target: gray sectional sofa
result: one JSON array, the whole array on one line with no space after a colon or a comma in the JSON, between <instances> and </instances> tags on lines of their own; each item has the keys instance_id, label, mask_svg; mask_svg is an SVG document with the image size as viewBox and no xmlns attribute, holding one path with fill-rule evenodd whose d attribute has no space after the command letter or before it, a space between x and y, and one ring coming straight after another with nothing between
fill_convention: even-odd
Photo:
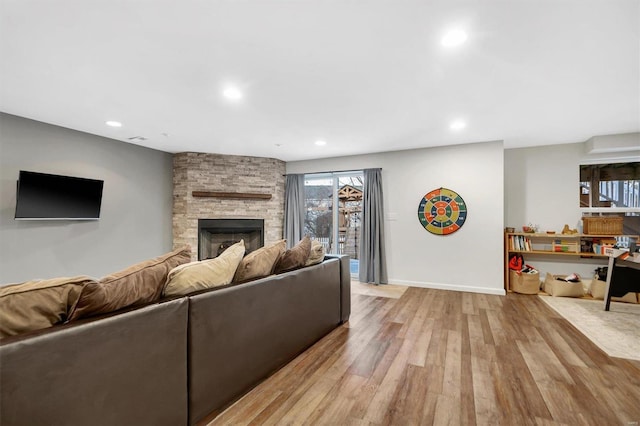
<instances>
[{"instance_id":1,"label":"gray sectional sofa","mask_svg":"<svg viewBox=\"0 0 640 426\"><path fill-rule=\"evenodd\" d=\"M348 320L350 313L350 280L348 256L327 256L323 263L253 281L171 299L127 311L79 321L2 340L0 344L0 425L191 425L223 409L340 324Z\"/></svg>"}]
</instances>

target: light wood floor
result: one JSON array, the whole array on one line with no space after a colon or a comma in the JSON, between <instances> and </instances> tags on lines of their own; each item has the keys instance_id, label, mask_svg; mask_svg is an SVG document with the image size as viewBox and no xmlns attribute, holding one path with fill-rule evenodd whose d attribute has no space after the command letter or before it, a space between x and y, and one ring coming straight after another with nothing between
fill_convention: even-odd
<instances>
[{"instance_id":1,"label":"light wood floor","mask_svg":"<svg viewBox=\"0 0 640 426\"><path fill-rule=\"evenodd\" d=\"M399 299L408 288L407 286L390 284L380 285L376 285L367 283L363 283L353 280L351 282L351 293L371 296L387 297Z\"/></svg>"},{"instance_id":2,"label":"light wood floor","mask_svg":"<svg viewBox=\"0 0 640 426\"><path fill-rule=\"evenodd\" d=\"M526 425L637 425L640 420L640 362L609 357L536 297L510 294L505 297L417 288L409 288L399 299L353 294L351 320L338 328L265 381L212 421L210 425L244 424L377 425Z\"/></svg>"}]
</instances>

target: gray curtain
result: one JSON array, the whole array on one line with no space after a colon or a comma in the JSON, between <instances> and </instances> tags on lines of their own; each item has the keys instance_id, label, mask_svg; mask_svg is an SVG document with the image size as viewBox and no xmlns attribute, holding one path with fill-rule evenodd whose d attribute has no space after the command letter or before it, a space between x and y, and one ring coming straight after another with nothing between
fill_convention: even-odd
<instances>
[{"instance_id":1,"label":"gray curtain","mask_svg":"<svg viewBox=\"0 0 640 426\"><path fill-rule=\"evenodd\" d=\"M361 240L359 266L359 281L365 283L385 284L388 283L387 277L385 247L384 246L384 224L383 195L381 169L368 169L364 171Z\"/></svg>"},{"instance_id":2,"label":"gray curtain","mask_svg":"<svg viewBox=\"0 0 640 426\"><path fill-rule=\"evenodd\" d=\"M287 248L291 248L302 239L304 231L304 174L291 174L286 176L285 197L284 226L284 237L286 241Z\"/></svg>"}]
</instances>

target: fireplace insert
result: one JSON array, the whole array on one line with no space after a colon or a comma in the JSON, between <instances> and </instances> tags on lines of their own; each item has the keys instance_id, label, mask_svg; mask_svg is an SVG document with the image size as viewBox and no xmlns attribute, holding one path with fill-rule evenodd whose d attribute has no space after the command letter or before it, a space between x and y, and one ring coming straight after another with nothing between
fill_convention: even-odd
<instances>
[{"instance_id":1,"label":"fireplace insert","mask_svg":"<svg viewBox=\"0 0 640 426\"><path fill-rule=\"evenodd\" d=\"M247 254L263 246L264 244L264 219L198 219L198 260L212 259L220 255L225 249L241 240L244 240Z\"/></svg>"}]
</instances>

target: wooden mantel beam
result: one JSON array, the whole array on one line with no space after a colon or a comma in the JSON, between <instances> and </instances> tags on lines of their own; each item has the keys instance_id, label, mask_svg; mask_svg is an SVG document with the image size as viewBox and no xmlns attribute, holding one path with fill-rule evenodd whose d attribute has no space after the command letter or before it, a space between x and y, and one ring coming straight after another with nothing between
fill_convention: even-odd
<instances>
[{"instance_id":1,"label":"wooden mantel beam","mask_svg":"<svg viewBox=\"0 0 640 426\"><path fill-rule=\"evenodd\" d=\"M269 200L273 197L271 194L257 193L248 193L226 192L195 191L192 191L192 196L200 198L212 198L235 199L244 199L265 200Z\"/></svg>"}]
</instances>

